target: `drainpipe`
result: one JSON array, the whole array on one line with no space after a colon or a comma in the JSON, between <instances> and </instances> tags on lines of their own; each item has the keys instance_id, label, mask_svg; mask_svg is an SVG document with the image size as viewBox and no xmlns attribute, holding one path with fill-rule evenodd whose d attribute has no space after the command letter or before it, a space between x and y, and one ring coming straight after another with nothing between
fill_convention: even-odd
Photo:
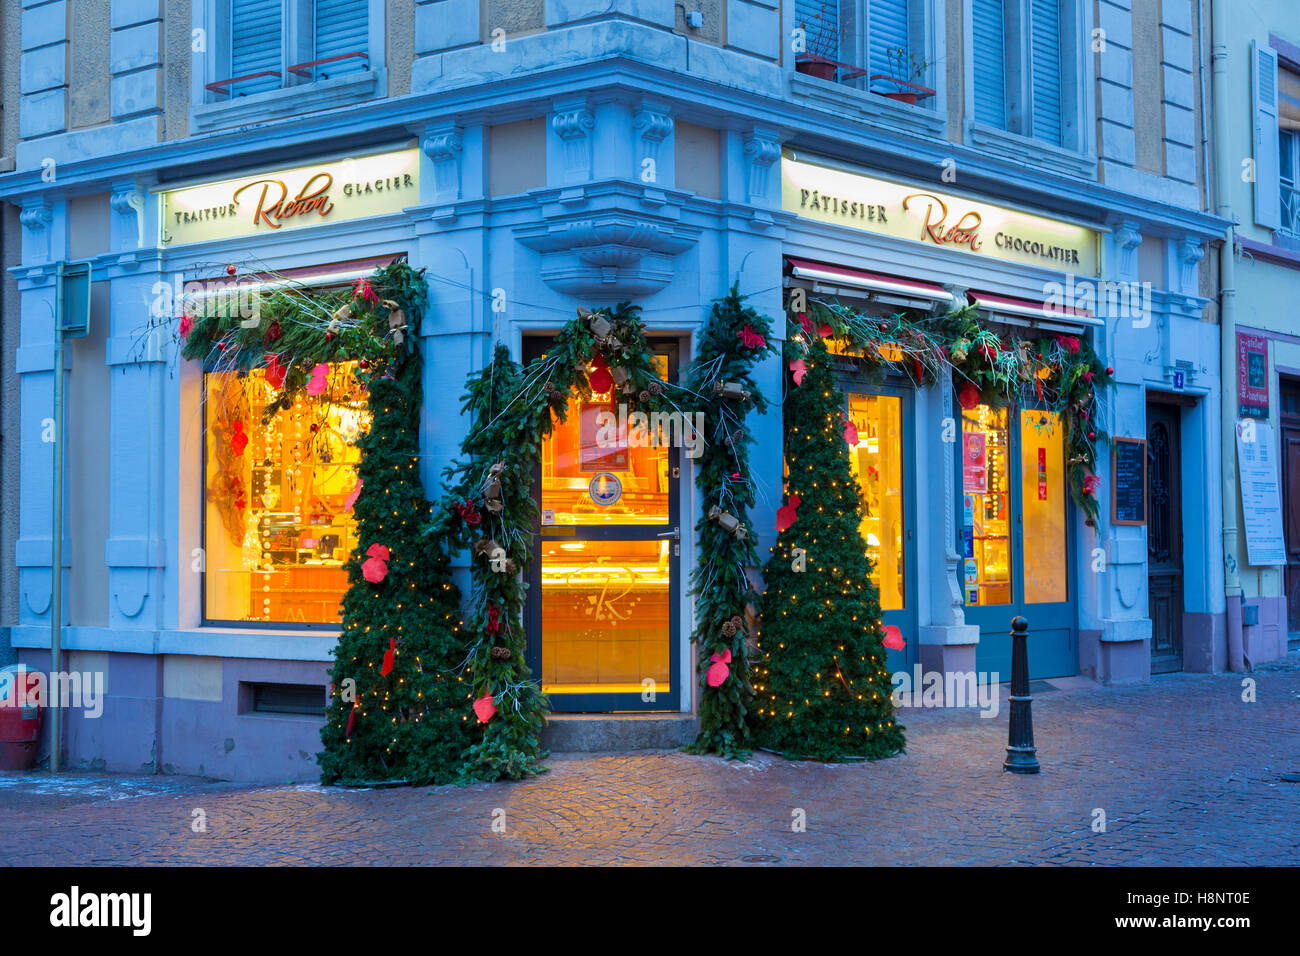
<instances>
[{"instance_id":1,"label":"drainpipe","mask_svg":"<svg viewBox=\"0 0 1300 956\"><path fill-rule=\"evenodd\" d=\"M1231 183L1229 172L1234 166L1224 158L1229 142L1229 119L1240 114L1229 109L1227 3L1222 0L1212 0L1213 92L1216 153L1215 171L1218 215L1230 222L1220 254L1221 414L1222 541L1224 561L1228 666L1231 672L1244 671L1244 659L1241 608L1242 589L1237 557L1238 553L1235 390L1236 370L1235 329L1235 219L1230 196Z\"/></svg>"},{"instance_id":2,"label":"drainpipe","mask_svg":"<svg viewBox=\"0 0 1300 956\"><path fill-rule=\"evenodd\" d=\"M53 502L53 516L51 546L51 664L48 687L53 688L61 669L63 488L64 438L63 428L64 346L63 324L64 314L64 268L61 262L57 272L56 305L54 323L53 385L53 425L54 429L52 498ZM59 772L61 744L61 709L56 699L48 709L50 720L50 745L49 768L52 774Z\"/></svg>"}]
</instances>

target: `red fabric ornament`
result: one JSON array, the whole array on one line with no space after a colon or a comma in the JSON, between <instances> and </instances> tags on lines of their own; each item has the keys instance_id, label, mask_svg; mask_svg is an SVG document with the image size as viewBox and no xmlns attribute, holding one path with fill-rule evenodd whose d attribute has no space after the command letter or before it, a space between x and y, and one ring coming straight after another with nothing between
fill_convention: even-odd
<instances>
[{"instance_id":1,"label":"red fabric ornament","mask_svg":"<svg viewBox=\"0 0 1300 956\"><path fill-rule=\"evenodd\" d=\"M390 637L390 643L389 648L384 655L381 667L381 675L386 677L394 668L395 648L396 642L394 637Z\"/></svg>"},{"instance_id":2,"label":"red fabric ornament","mask_svg":"<svg viewBox=\"0 0 1300 956\"><path fill-rule=\"evenodd\" d=\"M904 649L906 642L902 636L900 628L894 625L887 625L883 628L884 632L883 646L889 649L898 650Z\"/></svg>"},{"instance_id":3,"label":"red fabric ornament","mask_svg":"<svg viewBox=\"0 0 1300 956\"><path fill-rule=\"evenodd\" d=\"M729 677L729 664L733 658L729 649L725 649L721 654L715 653L710 658L712 665L708 670L706 676L706 681L709 687L720 687Z\"/></svg>"},{"instance_id":4,"label":"red fabric ornament","mask_svg":"<svg viewBox=\"0 0 1300 956\"><path fill-rule=\"evenodd\" d=\"M589 374L589 384L593 392L598 393L609 392L613 385L613 378L603 357L597 355L593 361L594 370Z\"/></svg>"},{"instance_id":5,"label":"red fabric ornament","mask_svg":"<svg viewBox=\"0 0 1300 956\"><path fill-rule=\"evenodd\" d=\"M1094 373L1090 370L1086 370L1083 374L1084 379L1089 382L1093 381Z\"/></svg>"},{"instance_id":6,"label":"red fabric ornament","mask_svg":"<svg viewBox=\"0 0 1300 956\"><path fill-rule=\"evenodd\" d=\"M833 333L832 327L828 324L823 323L817 328L817 333L819 337L830 337Z\"/></svg>"},{"instance_id":7,"label":"red fabric ornament","mask_svg":"<svg viewBox=\"0 0 1300 956\"><path fill-rule=\"evenodd\" d=\"M988 362L993 363L997 358L999 353L997 349L986 343L982 343L977 350Z\"/></svg>"},{"instance_id":8,"label":"red fabric ornament","mask_svg":"<svg viewBox=\"0 0 1300 956\"><path fill-rule=\"evenodd\" d=\"M473 710L480 723L488 723L497 711L492 695L490 693L474 701L473 706Z\"/></svg>"},{"instance_id":9,"label":"red fabric ornament","mask_svg":"<svg viewBox=\"0 0 1300 956\"><path fill-rule=\"evenodd\" d=\"M924 378L924 370L921 362L917 358L913 358L915 376L918 382L923 382Z\"/></svg>"},{"instance_id":10,"label":"red fabric ornament","mask_svg":"<svg viewBox=\"0 0 1300 956\"><path fill-rule=\"evenodd\" d=\"M1058 336L1056 339L1057 343L1068 350L1073 355L1078 353L1080 349L1080 342L1078 338L1073 336Z\"/></svg>"},{"instance_id":11,"label":"red fabric ornament","mask_svg":"<svg viewBox=\"0 0 1300 956\"><path fill-rule=\"evenodd\" d=\"M779 533L793 526L797 519L797 509L801 502L801 498L797 495L791 495L787 504L777 509L776 527Z\"/></svg>"},{"instance_id":12,"label":"red fabric ornament","mask_svg":"<svg viewBox=\"0 0 1300 956\"><path fill-rule=\"evenodd\" d=\"M966 410L971 410L980 404L980 393L978 388L972 383L967 383L958 391L958 401L962 408Z\"/></svg>"},{"instance_id":13,"label":"red fabric ornament","mask_svg":"<svg viewBox=\"0 0 1300 956\"><path fill-rule=\"evenodd\" d=\"M457 512L464 521L471 526L478 525L481 521L481 516L476 507L473 499L468 499L463 503L455 505Z\"/></svg>"},{"instance_id":14,"label":"red fabric ornament","mask_svg":"<svg viewBox=\"0 0 1300 956\"><path fill-rule=\"evenodd\" d=\"M747 323L738 334L744 348L755 349L767 347L765 337L754 330L751 324Z\"/></svg>"},{"instance_id":15,"label":"red fabric ornament","mask_svg":"<svg viewBox=\"0 0 1300 956\"><path fill-rule=\"evenodd\" d=\"M851 420L846 420L843 432L844 438L847 444L851 446L857 446L859 439L859 433L855 423Z\"/></svg>"},{"instance_id":16,"label":"red fabric ornament","mask_svg":"<svg viewBox=\"0 0 1300 956\"><path fill-rule=\"evenodd\" d=\"M363 485L362 479L358 478L352 490L345 501L344 512L350 512L361 492Z\"/></svg>"},{"instance_id":17,"label":"red fabric ornament","mask_svg":"<svg viewBox=\"0 0 1300 956\"><path fill-rule=\"evenodd\" d=\"M1094 494L1100 482L1099 476L1094 475L1088 475L1083 478L1082 488L1083 492L1090 495Z\"/></svg>"},{"instance_id":18,"label":"red fabric ornament","mask_svg":"<svg viewBox=\"0 0 1300 956\"><path fill-rule=\"evenodd\" d=\"M242 421L236 421L233 426L233 432L230 439L230 444L234 454L238 456L243 454L249 440L248 436L244 433L244 425Z\"/></svg>"},{"instance_id":19,"label":"red fabric ornament","mask_svg":"<svg viewBox=\"0 0 1300 956\"><path fill-rule=\"evenodd\" d=\"M354 296L354 302L359 300L365 303L377 304L381 301L378 296L374 291L369 281L364 278L359 278L355 280L353 288Z\"/></svg>"},{"instance_id":20,"label":"red fabric ornament","mask_svg":"<svg viewBox=\"0 0 1300 956\"><path fill-rule=\"evenodd\" d=\"M805 313L800 312L797 316L806 337L810 339L813 337L813 330L811 322Z\"/></svg>"},{"instance_id":21,"label":"red fabric ornament","mask_svg":"<svg viewBox=\"0 0 1300 956\"><path fill-rule=\"evenodd\" d=\"M266 340L269 342L273 342L278 340L284 335L278 322L272 322L268 328L266 335Z\"/></svg>"},{"instance_id":22,"label":"red fabric ornament","mask_svg":"<svg viewBox=\"0 0 1300 956\"><path fill-rule=\"evenodd\" d=\"M499 616L500 610L496 605L489 603L487 606L488 612L487 629L487 633L492 634L497 634L500 630L500 625Z\"/></svg>"},{"instance_id":23,"label":"red fabric ornament","mask_svg":"<svg viewBox=\"0 0 1300 956\"><path fill-rule=\"evenodd\" d=\"M265 372L265 378L268 384L273 388L278 389L282 387L287 373L287 369L279 363L278 355L273 354L268 357Z\"/></svg>"},{"instance_id":24,"label":"red fabric ornament","mask_svg":"<svg viewBox=\"0 0 1300 956\"><path fill-rule=\"evenodd\" d=\"M390 551L388 547L375 543L368 548L366 554L370 557L378 559L386 562L390 560Z\"/></svg>"},{"instance_id":25,"label":"red fabric ornament","mask_svg":"<svg viewBox=\"0 0 1300 956\"><path fill-rule=\"evenodd\" d=\"M193 320L190 315L186 314L181 317L178 330L179 334L183 339L188 337L193 328Z\"/></svg>"},{"instance_id":26,"label":"red fabric ornament","mask_svg":"<svg viewBox=\"0 0 1300 956\"><path fill-rule=\"evenodd\" d=\"M802 359L796 359L789 362L789 367L793 374L793 378L796 386L801 385L803 379L806 375L808 371L806 362Z\"/></svg>"},{"instance_id":27,"label":"red fabric ornament","mask_svg":"<svg viewBox=\"0 0 1300 956\"><path fill-rule=\"evenodd\" d=\"M387 562L371 557L362 562L362 571L364 579L370 583L375 584L381 583L385 579L388 569Z\"/></svg>"},{"instance_id":28,"label":"red fabric ornament","mask_svg":"<svg viewBox=\"0 0 1300 956\"><path fill-rule=\"evenodd\" d=\"M350 710L346 729L345 736L350 737L353 730L356 712L356 703L354 701Z\"/></svg>"},{"instance_id":29,"label":"red fabric ornament","mask_svg":"<svg viewBox=\"0 0 1300 956\"><path fill-rule=\"evenodd\" d=\"M329 366L324 363L319 363L312 368L311 378L306 387L306 393L311 396L318 396L324 393L328 385L328 378Z\"/></svg>"}]
</instances>

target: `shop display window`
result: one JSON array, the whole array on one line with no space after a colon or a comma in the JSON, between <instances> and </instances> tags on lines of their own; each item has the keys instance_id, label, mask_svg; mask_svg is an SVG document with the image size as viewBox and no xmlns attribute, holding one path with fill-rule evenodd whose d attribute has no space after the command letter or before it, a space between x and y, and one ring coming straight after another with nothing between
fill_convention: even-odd
<instances>
[{"instance_id":1,"label":"shop display window","mask_svg":"<svg viewBox=\"0 0 1300 956\"><path fill-rule=\"evenodd\" d=\"M858 440L850 455L851 468L860 488L862 509L861 531L872 563L872 579L878 589L882 611L905 608L905 541L903 484L902 401L901 397L850 392L848 396L848 413L857 429Z\"/></svg>"},{"instance_id":2,"label":"shop display window","mask_svg":"<svg viewBox=\"0 0 1300 956\"><path fill-rule=\"evenodd\" d=\"M613 392L570 398L565 421L556 423L552 436L543 445L541 465L541 505L544 525L663 524L668 521L670 468L668 442L681 442L681 436L663 435L655 448L644 441L649 436L628 427L630 410ZM656 356L660 378L668 376L668 356ZM621 431L602 430L601 423L619 421ZM614 417L603 419L602 412Z\"/></svg>"},{"instance_id":3,"label":"shop display window","mask_svg":"<svg viewBox=\"0 0 1300 956\"><path fill-rule=\"evenodd\" d=\"M962 564L963 588L968 606L1003 605L1012 603L1011 562L1011 525L1008 471L1009 459L1008 410L979 405L963 413L961 459L962 501Z\"/></svg>"},{"instance_id":4,"label":"shop display window","mask_svg":"<svg viewBox=\"0 0 1300 956\"><path fill-rule=\"evenodd\" d=\"M265 410L281 393L259 368L241 376L230 372L205 373L205 521L205 618L210 621L313 625L340 623L342 598L348 586L345 562L356 546L356 524L348 501L357 484L358 440L371 423L365 390L355 379L353 362L331 364L326 391L317 396L297 395L291 406L268 415Z\"/></svg>"}]
</instances>

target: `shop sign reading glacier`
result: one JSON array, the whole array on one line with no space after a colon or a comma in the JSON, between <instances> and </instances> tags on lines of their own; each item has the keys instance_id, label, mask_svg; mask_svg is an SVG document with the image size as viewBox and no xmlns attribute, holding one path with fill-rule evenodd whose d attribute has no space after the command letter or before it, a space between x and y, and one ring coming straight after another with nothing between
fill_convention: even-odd
<instances>
[{"instance_id":1,"label":"shop sign reading glacier","mask_svg":"<svg viewBox=\"0 0 1300 956\"><path fill-rule=\"evenodd\" d=\"M797 157L788 150L782 156L782 209L807 218L953 249L1084 276L1099 276L1099 232L1076 224L1043 217L939 191L926 186L899 184Z\"/></svg>"},{"instance_id":2,"label":"shop sign reading glacier","mask_svg":"<svg viewBox=\"0 0 1300 956\"><path fill-rule=\"evenodd\" d=\"M173 245L261 234L396 212L419 201L418 149L345 159L162 192L162 242Z\"/></svg>"}]
</instances>

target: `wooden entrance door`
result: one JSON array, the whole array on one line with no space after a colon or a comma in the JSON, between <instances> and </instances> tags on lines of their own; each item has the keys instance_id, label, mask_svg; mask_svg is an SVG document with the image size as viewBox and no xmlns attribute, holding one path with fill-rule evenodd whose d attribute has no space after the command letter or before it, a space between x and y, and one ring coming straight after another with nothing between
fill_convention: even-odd
<instances>
[{"instance_id":1,"label":"wooden entrance door","mask_svg":"<svg viewBox=\"0 0 1300 956\"><path fill-rule=\"evenodd\" d=\"M1280 445L1281 449L1283 519L1287 560L1284 583L1287 606L1287 627L1292 640L1300 639L1300 381L1293 379L1282 379L1281 387Z\"/></svg>"},{"instance_id":2,"label":"wooden entrance door","mask_svg":"<svg viewBox=\"0 0 1300 956\"><path fill-rule=\"evenodd\" d=\"M1148 498L1150 510L1148 529L1148 574L1149 616L1152 622L1152 673L1160 673L1182 670L1183 664L1182 624L1184 607L1182 577L1182 543L1179 410L1177 406L1151 403L1147 405Z\"/></svg>"}]
</instances>

